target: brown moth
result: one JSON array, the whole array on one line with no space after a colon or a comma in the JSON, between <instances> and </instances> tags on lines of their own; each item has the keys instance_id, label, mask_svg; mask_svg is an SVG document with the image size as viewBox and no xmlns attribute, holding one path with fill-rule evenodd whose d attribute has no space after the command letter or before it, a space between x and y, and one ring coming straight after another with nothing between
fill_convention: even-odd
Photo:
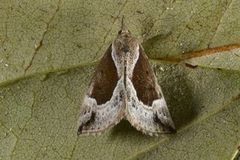
<instances>
[{"instance_id":1,"label":"brown moth","mask_svg":"<svg viewBox=\"0 0 240 160\"><path fill-rule=\"evenodd\" d=\"M78 134L95 133L100 133L117 124L121 119L125 118L138 130L148 135L157 135L160 133L172 133L176 132L175 127L170 114L161 89L157 82L157 80L142 47L136 38L132 36L122 20L122 25L121 29L118 33L117 37L108 48L96 69L88 91L84 98L80 111L80 116L78 122Z\"/></svg>"}]
</instances>

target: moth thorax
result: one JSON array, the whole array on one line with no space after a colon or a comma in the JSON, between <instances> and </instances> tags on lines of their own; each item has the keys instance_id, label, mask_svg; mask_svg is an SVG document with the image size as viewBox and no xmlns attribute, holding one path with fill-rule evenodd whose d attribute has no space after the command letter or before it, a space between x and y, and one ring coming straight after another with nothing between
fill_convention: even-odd
<instances>
[{"instance_id":1,"label":"moth thorax","mask_svg":"<svg viewBox=\"0 0 240 160\"><path fill-rule=\"evenodd\" d=\"M112 58L116 67L118 75L118 77L124 76L124 75L129 77L131 80L133 72L136 63L139 57L139 46L138 46L131 52L118 51L120 52L118 54L113 44L112 46Z\"/></svg>"}]
</instances>

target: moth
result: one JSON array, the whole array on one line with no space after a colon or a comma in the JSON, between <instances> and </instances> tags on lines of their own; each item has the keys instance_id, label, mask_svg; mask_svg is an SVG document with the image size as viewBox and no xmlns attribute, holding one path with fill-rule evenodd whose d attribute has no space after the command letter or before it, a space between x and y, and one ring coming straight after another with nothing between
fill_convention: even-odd
<instances>
[{"instance_id":1,"label":"moth","mask_svg":"<svg viewBox=\"0 0 240 160\"><path fill-rule=\"evenodd\" d=\"M115 125L120 122L120 120L124 118L128 120L133 127L147 135L157 135L160 133L172 133L176 132L175 126L172 119L165 100L161 89L157 82L156 77L151 67L147 57L142 47L136 38L132 36L132 35L124 23L124 19L122 19L122 26L116 38L108 48L97 67L92 79L87 93L84 98L83 103L80 109L80 116L78 122L78 134L98 134Z\"/></svg>"}]
</instances>

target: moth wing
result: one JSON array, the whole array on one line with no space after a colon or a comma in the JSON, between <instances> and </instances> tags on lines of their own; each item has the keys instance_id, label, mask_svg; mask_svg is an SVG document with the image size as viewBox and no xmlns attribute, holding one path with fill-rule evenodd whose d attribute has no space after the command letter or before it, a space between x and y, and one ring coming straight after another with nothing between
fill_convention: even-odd
<instances>
[{"instance_id":1,"label":"moth wing","mask_svg":"<svg viewBox=\"0 0 240 160\"><path fill-rule=\"evenodd\" d=\"M90 84L89 90L85 96L83 103L80 110L80 116L78 122L78 134L91 133L95 133L100 132L119 122L123 116L123 109L122 105L124 103L122 99L124 93L123 90L124 86L123 85L122 79L118 79L117 71L112 58L111 54L112 50L110 45L106 52L100 61L100 62L95 71L94 75Z\"/></svg>"},{"instance_id":2,"label":"moth wing","mask_svg":"<svg viewBox=\"0 0 240 160\"><path fill-rule=\"evenodd\" d=\"M145 133L151 135L161 133L168 133L175 132L175 127L170 114L166 103L160 87L157 82L156 77L148 61L148 59L141 46L139 48L139 57L134 68L132 80L128 79L127 82L128 90L130 94L128 97L127 118L133 126Z\"/></svg>"}]
</instances>

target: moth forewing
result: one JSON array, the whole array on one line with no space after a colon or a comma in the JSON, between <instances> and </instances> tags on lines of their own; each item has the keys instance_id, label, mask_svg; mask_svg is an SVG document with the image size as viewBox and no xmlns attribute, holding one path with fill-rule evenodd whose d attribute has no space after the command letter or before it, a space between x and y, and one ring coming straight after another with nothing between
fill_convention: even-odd
<instances>
[{"instance_id":1,"label":"moth forewing","mask_svg":"<svg viewBox=\"0 0 240 160\"><path fill-rule=\"evenodd\" d=\"M157 82L157 80L142 47L126 28L125 24L120 31L117 37L110 46L104 55L97 67L91 83L89 91L85 97L83 104L82 104L80 116L78 123L78 134L91 133L97 133L105 130L118 123L122 118L126 118L134 127L146 134L151 135L157 135L160 133L170 133L175 132L175 127L168 109L160 87Z\"/></svg>"},{"instance_id":2,"label":"moth forewing","mask_svg":"<svg viewBox=\"0 0 240 160\"><path fill-rule=\"evenodd\" d=\"M168 133L175 132L175 127L169 112L164 98L160 87L157 82L157 80L145 54L141 46L138 51L139 57L133 71L133 75L132 80L128 78L127 85L127 89L129 94L128 96L128 104L126 112L127 118L134 127L146 134L152 135L156 135L159 133Z\"/></svg>"},{"instance_id":3,"label":"moth forewing","mask_svg":"<svg viewBox=\"0 0 240 160\"><path fill-rule=\"evenodd\" d=\"M95 133L101 132L114 125L118 123L123 117L124 110L123 93L123 88L122 81L124 80L118 78L117 72L115 66L111 57L112 47L111 44L108 49L102 58L99 64L95 70L89 89L85 97L80 109L80 114L78 122L78 134L82 134Z\"/></svg>"}]
</instances>

